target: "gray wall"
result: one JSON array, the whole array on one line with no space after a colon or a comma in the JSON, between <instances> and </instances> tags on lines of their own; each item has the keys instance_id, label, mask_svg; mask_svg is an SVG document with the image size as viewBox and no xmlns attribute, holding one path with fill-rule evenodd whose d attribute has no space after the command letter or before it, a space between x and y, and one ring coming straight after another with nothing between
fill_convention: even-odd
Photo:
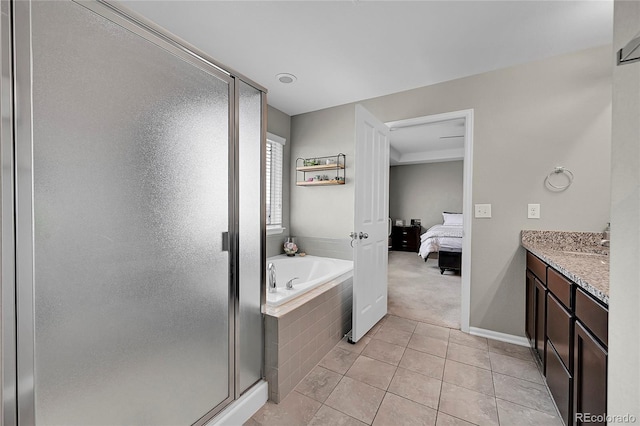
<instances>
[{"instance_id":1,"label":"gray wall","mask_svg":"<svg viewBox=\"0 0 640 426\"><path fill-rule=\"evenodd\" d=\"M394 220L403 218L408 225L411 218L420 218L424 229L443 222L442 212L462 212L463 180L463 161L446 162L396 166L390 167L389 188L389 207L390 217Z\"/></svg>"},{"instance_id":2,"label":"gray wall","mask_svg":"<svg viewBox=\"0 0 640 426\"><path fill-rule=\"evenodd\" d=\"M638 361L640 357L640 310L640 266L638 262L640 252L640 62L613 68L613 107L611 220L612 224L610 272L610 285L608 385L608 414L631 414L640 419L640 367ZM640 31L640 2L614 1L614 43L615 51L622 47Z\"/></svg>"},{"instance_id":3,"label":"gray wall","mask_svg":"<svg viewBox=\"0 0 640 426\"><path fill-rule=\"evenodd\" d=\"M342 153L346 154L345 185L333 186L295 186L296 179L302 180L302 175L291 174L291 223L292 231L296 236L317 237L335 239L345 239L352 230L354 218L354 130L355 110L353 104L350 104L292 117L291 124L292 145L291 150L291 170L295 169L295 159L299 157L304 158L331 155Z\"/></svg>"},{"instance_id":4,"label":"gray wall","mask_svg":"<svg viewBox=\"0 0 640 426\"><path fill-rule=\"evenodd\" d=\"M284 147L283 170L283 226L286 228L283 234L279 234L267 236L266 253L267 257L274 256L283 253L283 245L285 237L289 235L290 227L290 189L289 184L291 172L290 162L291 140L291 117L275 108L268 106L267 115L267 131L271 133L282 137L286 139L286 143Z\"/></svg>"},{"instance_id":5,"label":"gray wall","mask_svg":"<svg viewBox=\"0 0 640 426\"><path fill-rule=\"evenodd\" d=\"M472 203L492 203L494 218L474 220L472 229L471 326L514 335L524 336L524 253L519 244L520 229L537 229L579 231L601 231L609 220L610 170L612 49L610 45L363 101L361 103L383 122L473 108L475 112ZM353 226L353 203L354 104L350 104L292 117L292 158L301 155L319 155L341 151L347 153L347 183L342 187L309 188L292 186L291 226L297 235L336 238L348 234ZM558 164L569 168L576 176L570 189L560 193L551 192L544 187L544 178ZM527 220L527 203L540 203L542 219Z\"/></svg>"}]
</instances>

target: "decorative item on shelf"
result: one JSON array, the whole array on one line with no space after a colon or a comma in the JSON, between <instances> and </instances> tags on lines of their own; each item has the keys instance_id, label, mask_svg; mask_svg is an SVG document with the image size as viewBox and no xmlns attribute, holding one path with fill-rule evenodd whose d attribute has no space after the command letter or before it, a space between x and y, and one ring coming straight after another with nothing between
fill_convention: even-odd
<instances>
[{"instance_id":1,"label":"decorative item on shelf","mask_svg":"<svg viewBox=\"0 0 640 426\"><path fill-rule=\"evenodd\" d=\"M411 225L414 226L421 226L421 219L411 219Z\"/></svg>"},{"instance_id":2,"label":"decorative item on shelf","mask_svg":"<svg viewBox=\"0 0 640 426\"><path fill-rule=\"evenodd\" d=\"M403 226L405 225L405 221L402 219L396 219L395 222L395 226Z\"/></svg>"},{"instance_id":3,"label":"decorative item on shelf","mask_svg":"<svg viewBox=\"0 0 640 426\"><path fill-rule=\"evenodd\" d=\"M295 241L295 237L287 237L287 238L284 244L284 250L287 256L294 256L298 250L298 247Z\"/></svg>"},{"instance_id":4,"label":"decorative item on shelf","mask_svg":"<svg viewBox=\"0 0 640 426\"><path fill-rule=\"evenodd\" d=\"M296 186L313 186L336 185L345 185L345 169L346 155L341 153L336 155L330 156L303 158L297 158L296 163L296 171L297 173ZM316 173L320 171L335 171L335 179L333 173L321 175Z\"/></svg>"}]
</instances>

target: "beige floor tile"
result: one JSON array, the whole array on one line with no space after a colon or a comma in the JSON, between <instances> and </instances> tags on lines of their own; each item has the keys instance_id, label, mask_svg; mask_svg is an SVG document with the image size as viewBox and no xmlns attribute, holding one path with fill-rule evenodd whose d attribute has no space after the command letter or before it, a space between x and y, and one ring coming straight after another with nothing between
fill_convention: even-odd
<instances>
[{"instance_id":1,"label":"beige floor tile","mask_svg":"<svg viewBox=\"0 0 640 426\"><path fill-rule=\"evenodd\" d=\"M325 402L328 406L366 423L371 424L385 393L383 390L374 387L345 376L337 386Z\"/></svg>"},{"instance_id":2,"label":"beige floor tile","mask_svg":"<svg viewBox=\"0 0 640 426\"><path fill-rule=\"evenodd\" d=\"M527 426L563 426L563 422L560 418L535 410L500 399L496 399L500 424L506 426L510 425Z\"/></svg>"},{"instance_id":3,"label":"beige floor tile","mask_svg":"<svg viewBox=\"0 0 640 426\"><path fill-rule=\"evenodd\" d=\"M252 417L254 421L263 426L296 426L305 425L309 423L321 406L321 403L299 393L294 391L289 394L280 404L276 404L269 402L266 404Z\"/></svg>"},{"instance_id":4,"label":"beige floor tile","mask_svg":"<svg viewBox=\"0 0 640 426\"><path fill-rule=\"evenodd\" d=\"M366 335L360 339L357 343L353 344L348 342L348 337L344 337L337 345L337 347L356 353L360 354L367 345L372 339Z\"/></svg>"},{"instance_id":5,"label":"beige floor tile","mask_svg":"<svg viewBox=\"0 0 640 426\"><path fill-rule=\"evenodd\" d=\"M319 363L318 365L343 375L348 370L358 357L358 353L351 352L338 347L334 347Z\"/></svg>"},{"instance_id":6,"label":"beige floor tile","mask_svg":"<svg viewBox=\"0 0 640 426\"><path fill-rule=\"evenodd\" d=\"M481 393L443 382L439 408L440 411L458 418L480 425L498 425L498 418L495 398Z\"/></svg>"},{"instance_id":7,"label":"beige floor tile","mask_svg":"<svg viewBox=\"0 0 640 426\"><path fill-rule=\"evenodd\" d=\"M311 421L308 426L366 426L366 424L341 412L327 406L323 405Z\"/></svg>"},{"instance_id":8,"label":"beige floor tile","mask_svg":"<svg viewBox=\"0 0 640 426\"><path fill-rule=\"evenodd\" d=\"M361 355L358 358L347 372L346 376L351 378L381 389L386 390L393 377L397 367L390 364Z\"/></svg>"},{"instance_id":9,"label":"beige floor tile","mask_svg":"<svg viewBox=\"0 0 640 426\"><path fill-rule=\"evenodd\" d=\"M493 372L493 374L496 397L514 403L555 416L557 412L545 385L539 384L505 375Z\"/></svg>"},{"instance_id":10,"label":"beige floor tile","mask_svg":"<svg viewBox=\"0 0 640 426\"><path fill-rule=\"evenodd\" d=\"M513 344L490 339L488 341L489 347L489 351L492 352L510 356L524 360L534 362L533 356L529 347L527 346L521 346Z\"/></svg>"},{"instance_id":11,"label":"beige floor tile","mask_svg":"<svg viewBox=\"0 0 640 426\"><path fill-rule=\"evenodd\" d=\"M424 336L441 339L447 341L449 340L450 329L448 328L426 323L419 322L414 330L414 334L418 334Z\"/></svg>"},{"instance_id":12,"label":"beige floor tile","mask_svg":"<svg viewBox=\"0 0 640 426\"><path fill-rule=\"evenodd\" d=\"M449 359L467 364L487 369L491 369L489 354L488 350L479 349L450 342L448 346L447 359Z\"/></svg>"},{"instance_id":13,"label":"beige floor tile","mask_svg":"<svg viewBox=\"0 0 640 426\"><path fill-rule=\"evenodd\" d=\"M446 359L443 381L494 397L493 377L490 370L485 369L470 365L457 362L450 359Z\"/></svg>"},{"instance_id":14,"label":"beige floor tile","mask_svg":"<svg viewBox=\"0 0 640 426\"><path fill-rule=\"evenodd\" d=\"M435 409L437 409L440 395L441 385L441 381L404 368L398 368L387 391Z\"/></svg>"},{"instance_id":15,"label":"beige floor tile","mask_svg":"<svg viewBox=\"0 0 640 426\"><path fill-rule=\"evenodd\" d=\"M449 342L480 349L488 349L488 339L481 337L462 332L461 330L451 330L449 337Z\"/></svg>"},{"instance_id":16,"label":"beige floor tile","mask_svg":"<svg viewBox=\"0 0 640 426\"><path fill-rule=\"evenodd\" d=\"M257 421L253 419L253 417L244 423L243 422L243 426L260 426L260 425Z\"/></svg>"},{"instance_id":17,"label":"beige floor tile","mask_svg":"<svg viewBox=\"0 0 640 426\"><path fill-rule=\"evenodd\" d=\"M448 343L441 339L425 336L419 335L414 333L411 338L407 346L409 348L432 354L441 357L446 357Z\"/></svg>"},{"instance_id":18,"label":"beige floor tile","mask_svg":"<svg viewBox=\"0 0 640 426\"><path fill-rule=\"evenodd\" d=\"M431 377L441 380L443 375L445 359L429 354L407 348L400 362L399 367L405 368L425 375Z\"/></svg>"},{"instance_id":19,"label":"beige floor tile","mask_svg":"<svg viewBox=\"0 0 640 426\"><path fill-rule=\"evenodd\" d=\"M395 365L398 365L405 351L405 347L386 342L382 340L372 339L362 352L362 355Z\"/></svg>"},{"instance_id":20,"label":"beige floor tile","mask_svg":"<svg viewBox=\"0 0 640 426\"><path fill-rule=\"evenodd\" d=\"M332 371L319 366L317 366L296 386L295 390L311 398L320 402L324 402L329 395L338 384L342 377L343 376Z\"/></svg>"},{"instance_id":21,"label":"beige floor tile","mask_svg":"<svg viewBox=\"0 0 640 426\"><path fill-rule=\"evenodd\" d=\"M543 384L544 381L536 365L533 361L527 361L509 356L490 352L490 356L492 371L518 378L531 381L536 383Z\"/></svg>"},{"instance_id":22,"label":"beige floor tile","mask_svg":"<svg viewBox=\"0 0 640 426\"><path fill-rule=\"evenodd\" d=\"M373 339L383 340L383 341L405 347L410 339L412 334L411 332L403 331L392 327L388 327L384 324L373 337Z\"/></svg>"},{"instance_id":23,"label":"beige floor tile","mask_svg":"<svg viewBox=\"0 0 640 426\"><path fill-rule=\"evenodd\" d=\"M393 425L414 426L418 426L435 425L437 411L409 400L387 392L374 420L373 426L389 426Z\"/></svg>"},{"instance_id":24,"label":"beige floor tile","mask_svg":"<svg viewBox=\"0 0 640 426\"><path fill-rule=\"evenodd\" d=\"M412 320L391 315L386 318L384 325L385 328L389 327L397 329L406 332L413 333L417 325L417 321Z\"/></svg>"},{"instance_id":25,"label":"beige floor tile","mask_svg":"<svg viewBox=\"0 0 640 426\"><path fill-rule=\"evenodd\" d=\"M436 426L474 426L475 424L466 421L442 412L438 412L436 422Z\"/></svg>"},{"instance_id":26,"label":"beige floor tile","mask_svg":"<svg viewBox=\"0 0 640 426\"><path fill-rule=\"evenodd\" d=\"M384 319L382 319L369 330L366 334L367 337L371 337L374 336L381 327L384 321Z\"/></svg>"}]
</instances>

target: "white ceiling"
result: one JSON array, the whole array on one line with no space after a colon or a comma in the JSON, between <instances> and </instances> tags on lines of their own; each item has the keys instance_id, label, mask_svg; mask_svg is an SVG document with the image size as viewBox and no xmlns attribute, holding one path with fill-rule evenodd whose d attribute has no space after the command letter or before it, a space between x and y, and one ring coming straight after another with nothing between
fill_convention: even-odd
<instances>
[{"instance_id":1,"label":"white ceiling","mask_svg":"<svg viewBox=\"0 0 640 426\"><path fill-rule=\"evenodd\" d=\"M613 1L286 1L167 1L145 0L121 2L200 49L218 61L234 69L268 89L268 103L290 115L294 115L388 94L606 44L612 41ZM295 74L299 80L286 86L276 80L276 74L285 72Z\"/></svg>"},{"instance_id":2,"label":"white ceiling","mask_svg":"<svg viewBox=\"0 0 640 426\"><path fill-rule=\"evenodd\" d=\"M390 160L390 165L404 165L433 162L460 160L464 158L464 146L465 118L416 125L410 125L406 127L391 125L390 140L391 149Z\"/></svg>"}]
</instances>

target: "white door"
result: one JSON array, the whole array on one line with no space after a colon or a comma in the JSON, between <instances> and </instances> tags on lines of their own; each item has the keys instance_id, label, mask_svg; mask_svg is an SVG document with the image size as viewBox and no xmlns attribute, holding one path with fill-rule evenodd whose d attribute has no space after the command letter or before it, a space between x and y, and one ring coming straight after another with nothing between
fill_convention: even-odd
<instances>
[{"instance_id":1,"label":"white door","mask_svg":"<svg viewBox=\"0 0 640 426\"><path fill-rule=\"evenodd\" d=\"M354 268L352 329L351 342L357 342L387 313L388 212L389 146L389 128L360 105L356 105L355 116L356 123L355 130L356 141L355 152L355 215Z\"/></svg>"}]
</instances>

